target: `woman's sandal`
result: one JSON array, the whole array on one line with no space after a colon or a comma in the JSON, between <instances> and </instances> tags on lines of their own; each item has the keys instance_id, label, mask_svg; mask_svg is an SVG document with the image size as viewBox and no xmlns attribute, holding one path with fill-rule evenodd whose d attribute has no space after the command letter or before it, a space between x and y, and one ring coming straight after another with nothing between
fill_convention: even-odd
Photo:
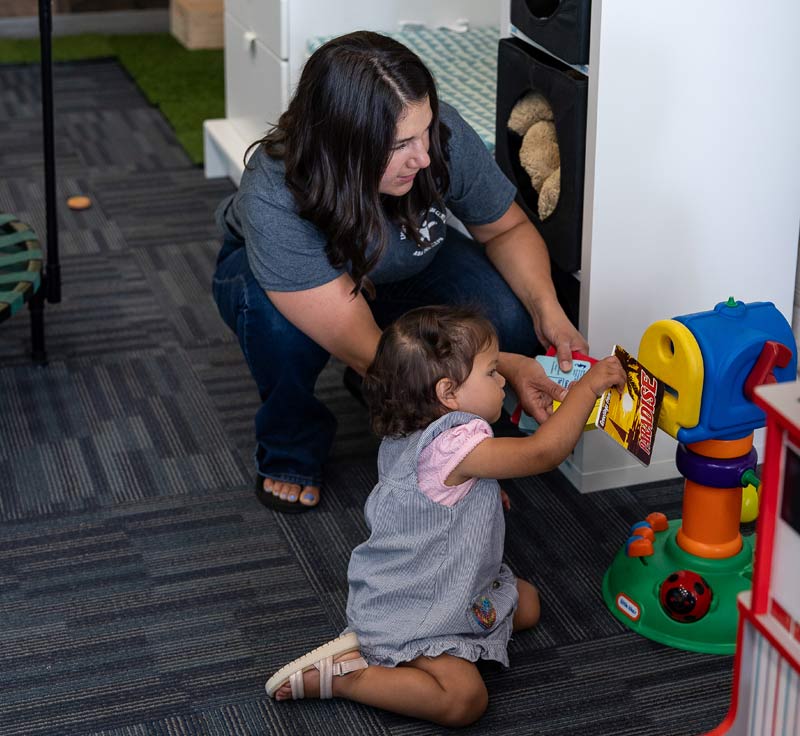
<instances>
[{"instance_id":1,"label":"woman's sandal","mask_svg":"<svg viewBox=\"0 0 800 736\"><path fill-rule=\"evenodd\" d=\"M332 697L332 676L341 676L368 667L365 658L361 657L333 663L334 658L360 649L360 644L357 636L353 631L314 649L278 670L265 684L266 693L270 697L274 697L276 692L288 681L291 685L292 699L304 699L304 690L303 673L313 668L319 669L320 674L320 699L328 699Z\"/></svg>"},{"instance_id":2,"label":"woman's sandal","mask_svg":"<svg viewBox=\"0 0 800 736\"><path fill-rule=\"evenodd\" d=\"M255 478L255 490L256 496L261 503L265 506L279 512L292 514L303 513L319 506L319 503L312 505L308 505L301 503L299 499L293 502L283 499L264 489L263 485L264 477L257 474Z\"/></svg>"}]
</instances>

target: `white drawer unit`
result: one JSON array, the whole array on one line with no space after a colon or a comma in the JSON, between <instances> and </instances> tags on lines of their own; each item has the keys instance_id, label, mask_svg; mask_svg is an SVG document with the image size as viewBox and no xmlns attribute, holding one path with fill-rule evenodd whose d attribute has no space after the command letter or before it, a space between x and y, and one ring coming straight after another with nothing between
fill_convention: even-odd
<instances>
[{"instance_id":1,"label":"white drawer unit","mask_svg":"<svg viewBox=\"0 0 800 736\"><path fill-rule=\"evenodd\" d=\"M225 13L243 26L245 33L255 35L256 39L272 50L275 55L282 59L288 59L289 53L289 16L287 10L288 0L225 0Z\"/></svg>"},{"instance_id":2,"label":"white drawer unit","mask_svg":"<svg viewBox=\"0 0 800 736\"><path fill-rule=\"evenodd\" d=\"M432 27L461 25L465 20L471 27L496 26L500 18L500 0L443 0L432 3L428 0L394 0L378 2L374 0L347 0L337 3L320 0L225 0L225 56L226 118L204 122L205 173L207 177L229 176L237 185L243 172L243 155L248 146L263 135L286 107L299 78L306 55L306 43L309 38L335 35L361 29L392 32L403 22L418 23Z\"/></svg>"},{"instance_id":3,"label":"white drawer unit","mask_svg":"<svg viewBox=\"0 0 800 736\"><path fill-rule=\"evenodd\" d=\"M204 121L204 150L206 177L227 176L238 184L244 168L244 154L250 144L263 136L287 106L290 91L289 32L288 0L226 0L224 19L225 47L225 119Z\"/></svg>"},{"instance_id":4,"label":"white drawer unit","mask_svg":"<svg viewBox=\"0 0 800 736\"><path fill-rule=\"evenodd\" d=\"M230 15L225 18L225 57L226 75L230 75L232 84L226 86L226 110L228 119L237 133L243 140L251 142L263 136L270 124L274 123L288 104L289 72L289 61L280 58L256 34Z\"/></svg>"}]
</instances>

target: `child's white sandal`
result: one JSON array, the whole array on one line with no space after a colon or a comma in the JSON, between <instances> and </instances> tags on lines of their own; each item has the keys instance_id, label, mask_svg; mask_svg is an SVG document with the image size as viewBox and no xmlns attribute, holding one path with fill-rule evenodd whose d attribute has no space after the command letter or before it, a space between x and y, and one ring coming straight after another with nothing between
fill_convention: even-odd
<instances>
[{"instance_id":1,"label":"child's white sandal","mask_svg":"<svg viewBox=\"0 0 800 736\"><path fill-rule=\"evenodd\" d=\"M333 676L342 676L367 667L367 663L363 657L355 658L334 663L333 658L329 656L313 665L320 671L320 699L329 699L333 697L332 688L332 682ZM290 683L292 687L292 699L300 699L304 697L303 673L299 672L290 676Z\"/></svg>"},{"instance_id":2,"label":"child's white sandal","mask_svg":"<svg viewBox=\"0 0 800 736\"><path fill-rule=\"evenodd\" d=\"M305 694L304 690L303 673L314 667L320 671L320 698L327 699L332 698L332 676L341 676L368 667L367 661L360 657L333 663L334 658L358 650L360 646L356 634L350 632L311 651L281 668L267 681L265 688L268 695L273 698L279 688L288 681L290 685L293 699L302 699Z\"/></svg>"}]
</instances>

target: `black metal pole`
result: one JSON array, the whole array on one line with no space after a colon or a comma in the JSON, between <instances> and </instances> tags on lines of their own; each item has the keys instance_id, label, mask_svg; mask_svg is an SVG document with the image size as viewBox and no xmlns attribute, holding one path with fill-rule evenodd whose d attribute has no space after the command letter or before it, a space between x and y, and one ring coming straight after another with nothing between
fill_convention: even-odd
<instances>
[{"instance_id":1,"label":"black metal pole","mask_svg":"<svg viewBox=\"0 0 800 736\"><path fill-rule=\"evenodd\" d=\"M39 0L39 20L41 59L41 87L44 149L47 257L45 277L45 287L47 291L47 300L51 303L58 303L61 299L61 290L60 267L58 249L58 230L56 200L56 183L54 131L53 95L51 42L52 32L52 19L51 0Z\"/></svg>"},{"instance_id":2,"label":"black metal pole","mask_svg":"<svg viewBox=\"0 0 800 736\"><path fill-rule=\"evenodd\" d=\"M31 339L32 349L31 354L33 362L40 365L47 365L47 357L45 343L44 316L44 303L46 297L43 286L32 296L29 302L29 306L31 321Z\"/></svg>"}]
</instances>

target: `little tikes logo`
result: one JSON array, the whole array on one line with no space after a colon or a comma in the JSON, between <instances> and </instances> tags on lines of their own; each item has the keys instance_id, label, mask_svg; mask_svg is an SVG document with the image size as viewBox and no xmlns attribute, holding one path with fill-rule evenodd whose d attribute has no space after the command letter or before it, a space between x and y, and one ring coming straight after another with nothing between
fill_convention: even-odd
<instances>
[{"instance_id":1,"label":"little tikes logo","mask_svg":"<svg viewBox=\"0 0 800 736\"><path fill-rule=\"evenodd\" d=\"M621 612L633 621L638 621L641 615L641 611L639 605L623 593L619 593L616 598L616 606Z\"/></svg>"}]
</instances>

